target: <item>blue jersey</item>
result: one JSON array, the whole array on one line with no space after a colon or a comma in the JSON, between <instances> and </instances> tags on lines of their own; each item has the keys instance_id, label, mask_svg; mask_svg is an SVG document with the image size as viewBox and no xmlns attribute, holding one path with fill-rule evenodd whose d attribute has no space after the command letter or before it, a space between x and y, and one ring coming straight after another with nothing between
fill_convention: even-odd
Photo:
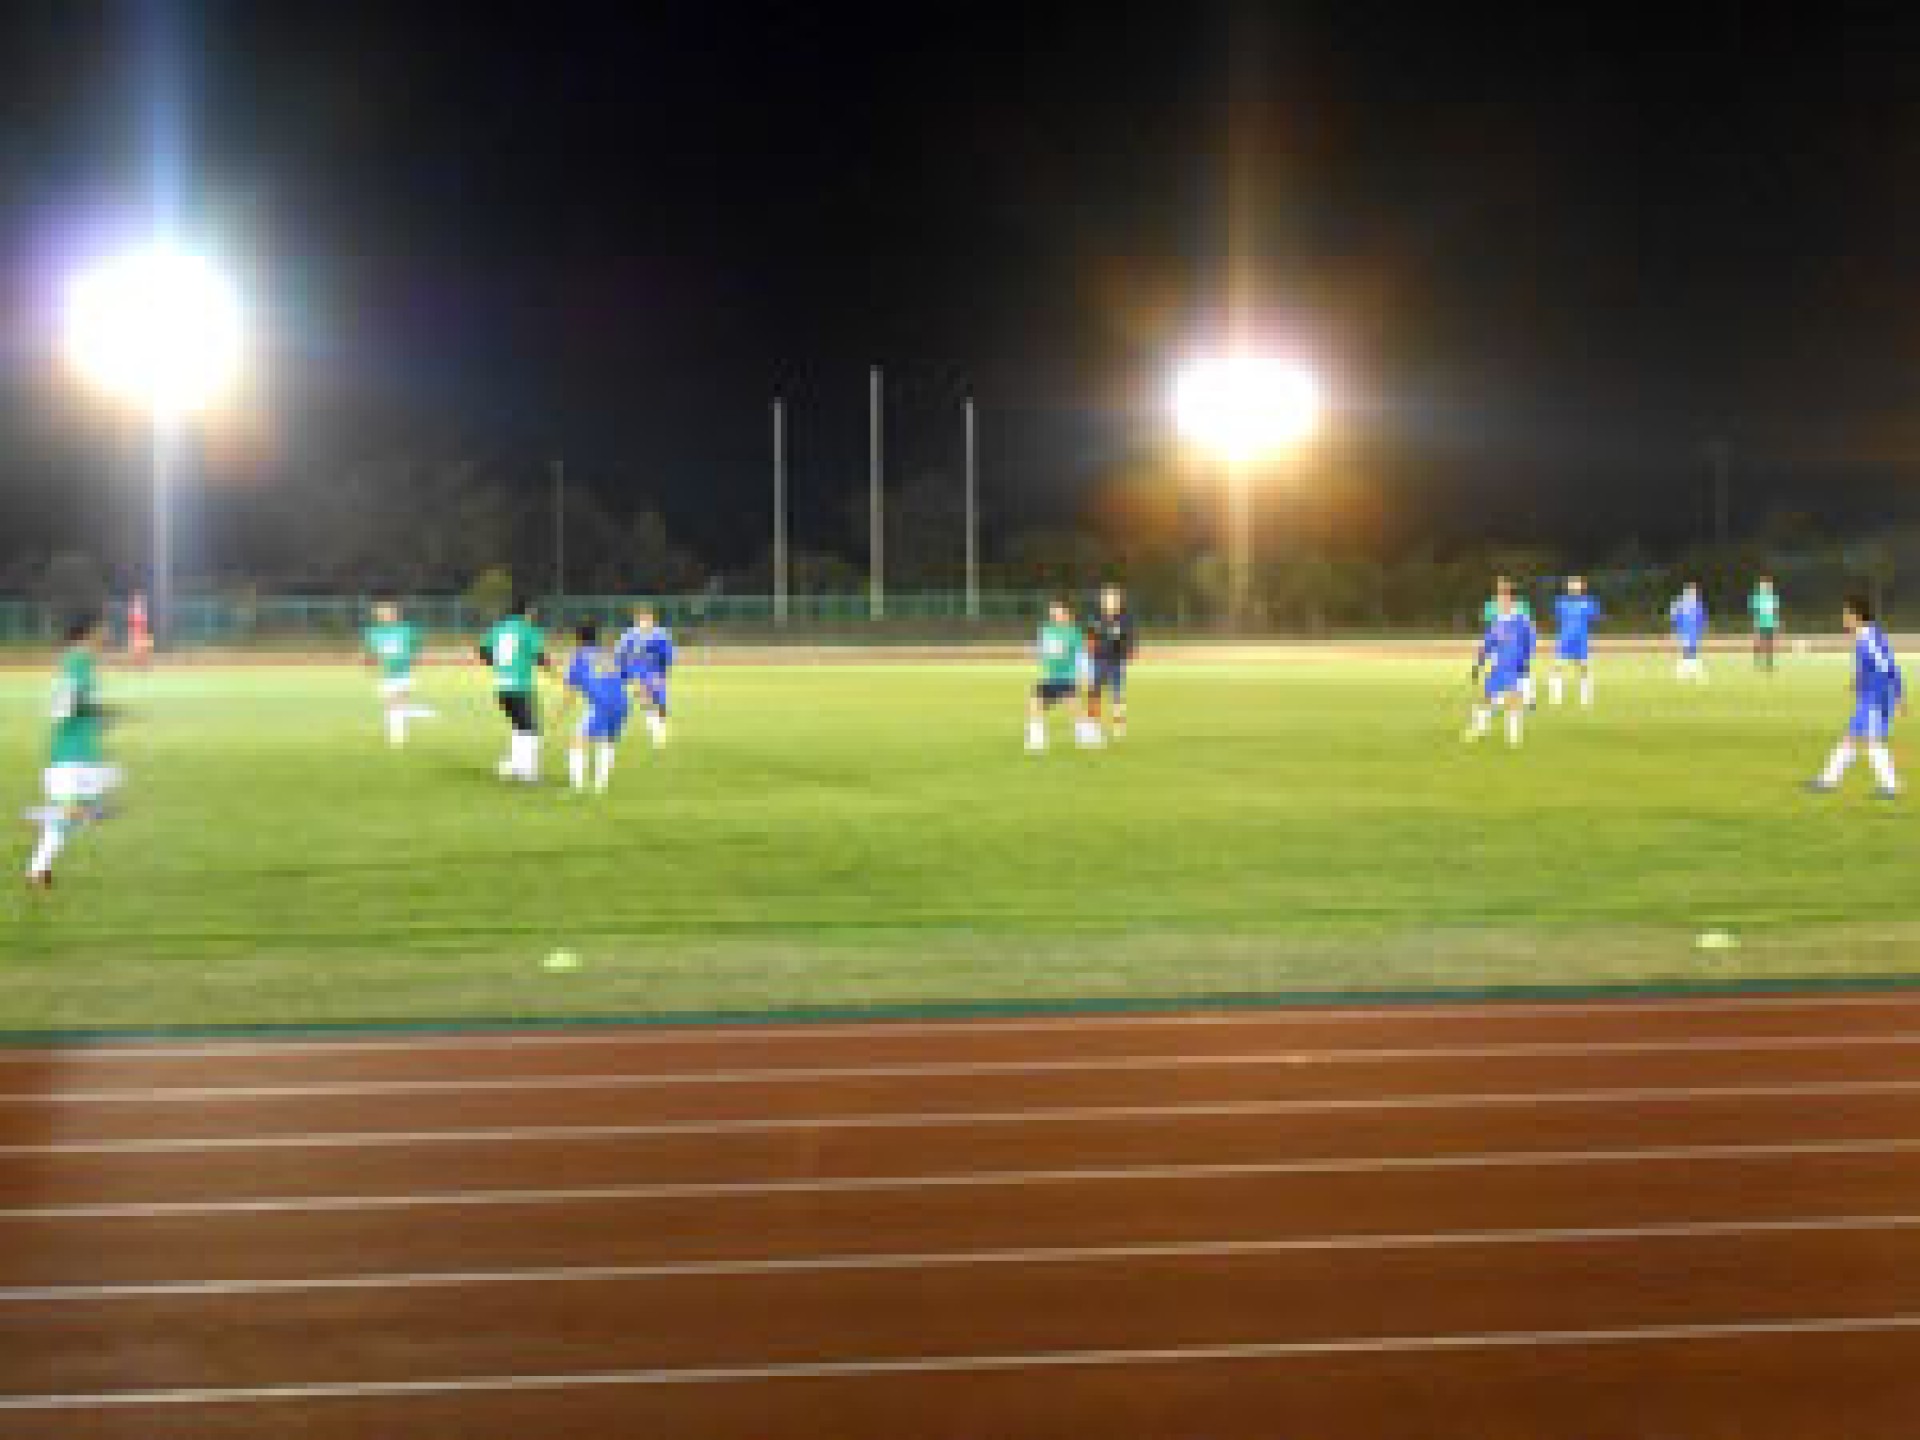
<instances>
[{"instance_id":1,"label":"blue jersey","mask_svg":"<svg viewBox=\"0 0 1920 1440\"><path fill-rule=\"evenodd\" d=\"M675 649L670 633L660 626L646 631L634 626L627 630L621 638L616 653L623 674L627 680L661 680L671 671L675 660Z\"/></svg>"},{"instance_id":2,"label":"blue jersey","mask_svg":"<svg viewBox=\"0 0 1920 1440\"><path fill-rule=\"evenodd\" d=\"M1708 613L1703 600L1696 598L1690 599L1683 595L1673 600L1669 612L1670 623L1674 634L1684 641L1696 643L1704 636L1708 627Z\"/></svg>"},{"instance_id":3,"label":"blue jersey","mask_svg":"<svg viewBox=\"0 0 1920 1440\"><path fill-rule=\"evenodd\" d=\"M1487 627L1481 650L1481 659L1490 663L1494 674L1518 677L1525 674L1530 666L1536 641L1536 631L1532 621L1524 615L1517 613L1496 619Z\"/></svg>"},{"instance_id":4,"label":"blue jersey","mask_svg":"<svg viewBox=\"0 0 1920 1440\"><path fill-rule=\"evenodd\" d=\"M1584 654L1589 645L1591 626L1603 613L1597 600L1592 595L1564 593L1557 598L1555 604L1559 648L1566 654Z\"/></svg>"},{"instance_id":5,"label":"blue jersey","mask_svg":"<svg viewBox=\"0 0 1920 1440\"><path fill-rule=\"evenodd\" d=\"M625 713L628 702L623 674L618 662L598 647L582 647L573 655L565 677L565 684L584 698L590 711L597 715L611 715Z\"/></svg>"},{"instance_id":6,"label":"blue jersey","mask_svg":"<svg viewBox=\"0 0 1920 1440\"><path fill-rule=\"evenodd\" d=\"M1903 698L1904 688L1902 672L1883 629L1875 624L1865 624L1856 632L1854 690L1859 703L1884 711L1892 710Z\"/></svg>"}]
</instances>

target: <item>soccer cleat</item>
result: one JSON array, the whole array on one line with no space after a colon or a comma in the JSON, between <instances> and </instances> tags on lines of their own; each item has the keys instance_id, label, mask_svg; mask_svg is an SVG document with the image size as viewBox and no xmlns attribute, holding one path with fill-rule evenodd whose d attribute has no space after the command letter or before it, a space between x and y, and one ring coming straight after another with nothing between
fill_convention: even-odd
<instances>
[{"instance_id":1,"label":"soccer cleat","mask_svg":"<svg viewBox=\"0 0 1920 1440\"><path fill-rule=\"evenodd\" d=\"M29 873L26 877L26 884L30 890L50 891L53 887L53 878L51 870L34 873Z\"/></svg>"},{"instance_id":2,"label":"soccer cleat","mask_svg":"<svg viewBox=\"0 0 1920 1440\"><path fill-rule=\"evenodd\" d=\"M1823 780L1816 779L1804 782L1802 787L1807 793L1816 794L1830 794L1836 792L1838 787Z\"/></svg>"},{"instance_id":3,"label":"soccer cleat","mask_svg":"<svg viewBox=\"0 0 1920 1440\"><path fill-rule=\"evenodd\" d=\"M1884 800L1896 800L1902 797L1903 791L1896 787L1876 786L1874 793L1877 798Z\"/></svg>"}]
</instances>

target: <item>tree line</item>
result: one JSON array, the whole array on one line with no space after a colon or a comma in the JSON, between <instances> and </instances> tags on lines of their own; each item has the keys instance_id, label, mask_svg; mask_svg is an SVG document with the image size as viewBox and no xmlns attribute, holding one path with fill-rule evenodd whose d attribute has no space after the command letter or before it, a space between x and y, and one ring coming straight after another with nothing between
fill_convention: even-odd
<instances>
[{"instance_id":1,"label":"tree line","mask_svg":"<svg viewBox=\"0 0 1920 1440\"><path fill-rule=\"evenodd\" d=\"M774 584L770 543L744 563L717 564L671 530L660 510L584 482L567 484L562 515L549 486L528 486L482 464L388 460L266 486L204 487L189 500L181 529L195 538L182 563L182 593L319 595L426 594L491 596L504 585L541 595L554 587L557 532L564 532L564 588L574 595L770 594ZM1460 628L1472 625L1494 575L1508 575L1542 599L1565 574L1582 571L1625 625L1652 623L1680 578L1698 579L1719 609L1739 605L1758 573L1775 573L1792 613L1828 607L1850 586L1897 606L1896 579L1920 571L1920 525L1855 538L1823 534L1804 514L1774 514L1747 539L1660 553L1629 539L1597 553L1493 540L1443 547L1340 530L1295 511L1263 516L1253 586L1253 616L1265 627L1299 633L1348 628ZM1146 478L1114 487L1071 521L1019 528L989 522L982 537L980 584L988 590L1083 592L1114 578L1128 584L1142 613L1165 620L1205 621L1223 611L1227 591L1216 497ZM112 524L16 525L0 499L0 594L70 605L126 593L142 583L146 529L143 509ZM889 491L886 510L886 581L892 590L959 590L966 580L963 496L955 476L928 471ZM796 595L858 595L866 585L866 493L850 489L845 513L826 535L789 549L789 589Z\"/></svg>"}]
</instances>

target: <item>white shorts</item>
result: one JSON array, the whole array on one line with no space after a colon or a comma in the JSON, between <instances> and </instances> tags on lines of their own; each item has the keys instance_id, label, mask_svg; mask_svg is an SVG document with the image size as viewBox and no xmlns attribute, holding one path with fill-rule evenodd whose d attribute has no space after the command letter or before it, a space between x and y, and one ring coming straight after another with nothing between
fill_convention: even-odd
<instances>
[{"instance_id":1,"label":"white shorts","mask_svg":"<svg viewBox=\"0 0 1920 1440\"><path fill-rule=\"evenodd\" d=\"M81 803L101 797L119 786L122 778L120 767L109 764L69 763L50 765L44 772L43 783L47 799L54 804Z\"/></svg>"},{"instance_id":2,"label":"white shorts","mask_svg":"<svg viewBox=\"0 0 1920 1440\"><path fill-rule=\"evenodd\" d=\"M404 699L411 694L413 686L412 676L382 678L379 682L379 692L384 700Z\"/></svg>"}]
</instances>

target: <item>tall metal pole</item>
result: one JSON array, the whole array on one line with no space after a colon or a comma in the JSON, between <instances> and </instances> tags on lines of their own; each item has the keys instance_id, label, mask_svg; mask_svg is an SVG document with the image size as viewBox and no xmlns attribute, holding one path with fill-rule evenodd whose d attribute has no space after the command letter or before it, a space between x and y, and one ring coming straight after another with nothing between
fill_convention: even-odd
<instances>
[{"instance_id":1,"label":"tall metal pole","mask_svg":"<svg viewBox=\"0 0 1920 1440\"><path fill-rule=\"evenodd\" d=\"M152 508L152 545L149 605L149 631L155 648L165 647L174 638L173 609L172 503L181 431L177 421L158 414L152 420L149 441L149 461Z\"/></svg>"},{"instance_id":2,"label":"tall metal pole","mask_svg":"<svg viewBox=\"0 0 1920 1440\"><path fill-rule=\"evenodd\" d=\"M1725 439L1717 439L1708 446L1713 469L1714 489L1714 514L1716 539L1722 545L1728 544L1730 536L1730 447Z\"/></svg>"},{"instance_id":3,"label":"tall metal pole","mask_svg":"<svg viewBox=\"0 0 1920 1440\"><path fill-rule=\"evenodd\" d=\"M966 615L971 620L978 620L980 611L978 556L978 481L977 414L974 399L969 395L964 403L965 471L965 565Z\"/></svg>"},{"instance_id":4,"label":"tall metal pole","mask_svg":"<svg viewBox=\"0 0 1920 1440\"><path fill-rule=\"evenodd\" d=\"M1250 478L1244 465L1230 464L1227 469L1229 513L1228 560L1228 605L1230 625L1238 631L1246 624L1250 592L1252 556L1251 489Z\"/></svg>"},{"instance_id":5,"label":"tall metal pole","mask_svg":"<svg viewBox=\"0 0 1920 1440\"><path fill-rule=\"evenodd\" d=\"M884 523L882 489L883 464L882 371L875 365L870 373L870 494L869 498L870 592L870 614L873 619L883 618L885 611L884 560Z\"/></svg>"},{"instance_id":6,"label":"tall metal pole","mask_svg":"<svg viewBox=\"0 0 1920 1440\"><path fill-rule=\"evenodd\" d=\"M787 541L788 509L786 494L786 448L784 403L777 397L772 403L773 511L773 562L774 612L776 623L783 626L787 623L789 587Z\"/></svg>"},{"instance_id":7,"label":"tall metal pole","mask_svg":"<svg viewBox=\"0 0 1920 1440\"><path fill-rule=\"evenodd\" d=\"M551 462L554 543L554 570L553 587L556 603L566 594L565 571L565 461L557 458Z\"/></svg>"}]
</instances>

